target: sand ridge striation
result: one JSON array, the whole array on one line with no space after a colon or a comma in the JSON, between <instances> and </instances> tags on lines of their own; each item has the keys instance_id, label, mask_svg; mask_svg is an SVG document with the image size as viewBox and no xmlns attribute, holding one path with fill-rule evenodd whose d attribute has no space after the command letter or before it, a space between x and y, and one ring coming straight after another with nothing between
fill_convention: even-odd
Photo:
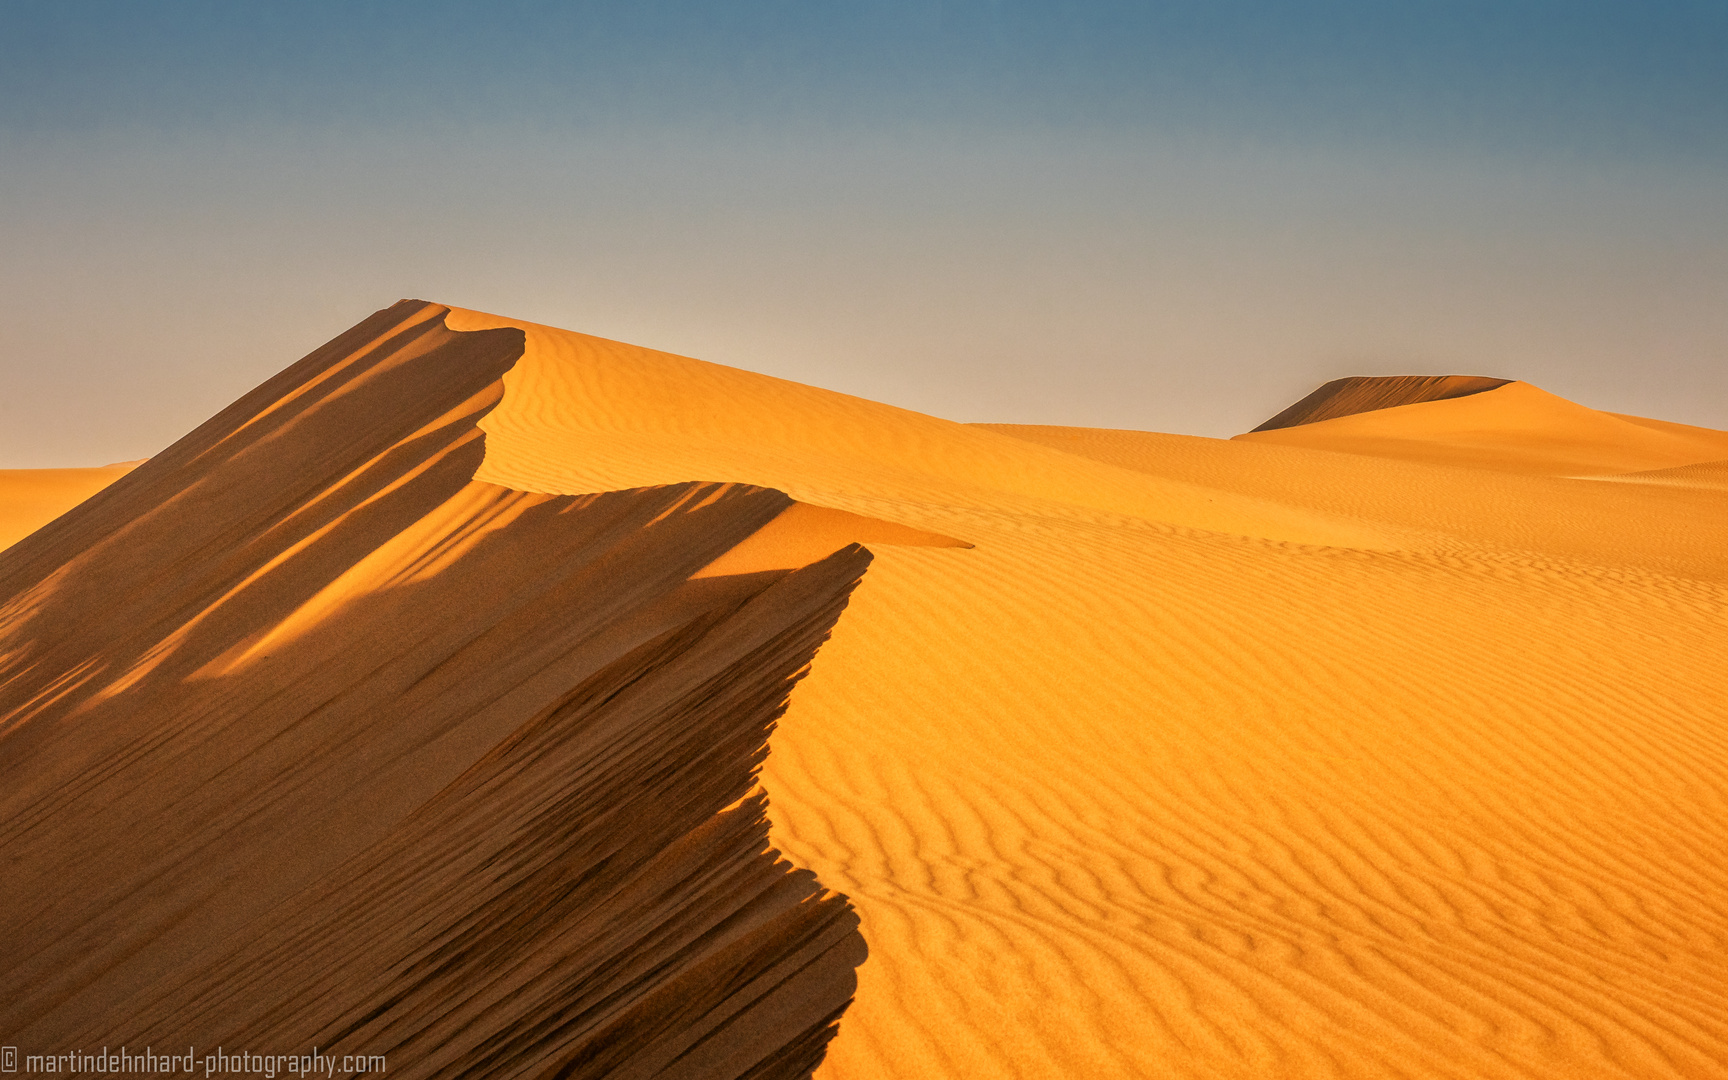
<instances>
[{"instance_id":1,"label":"sand ridge striation","mask_svg":"<svg viewBox=\"0 0 1728 1080\"><path fill-rule=\"evenodd\" d=\"M469 355L487 379L452 387L370 452L324 444L382 411L345 388L272 384L221 424L281 451L293 440L268 420L308 393L358 406L278 479L300 493L247 519L255 479L219 490L127 478L0 556L16 636L3 640L17 731L0 736L1 843L34 877L7 897L33 950L2 954L31 991L0 1016L5 1029L89 1034L122 1013L157 1031L226 1015L249 1036L321 1023L445 1073L499 1068L543 1030L568 1041L535 1063L553 1073L728 1075L706 1052L780 1076L819 1063L822 1080L1090 1077L1519 1080L1728 1076L1728 713L1728 518L1708 485L1637 480L1728 460L1728 434L1592 410L1519 382L1218 440L1125 431L959 424L719 365L484 313L431 307L391 319L442 319L424 356ZM612 803L626 806L644 850L692 828L586 918L567 922L584 882L611 882ZM106 823L161 819L110 893L91 893L80 813ZM253 933L305 995L276 1000L233 943ZM166 760L203 778L160 803L135 778ZM568 791L568 775L656 778L671 777L639 802L632 783ZM350 950L370 974L357 994L318 974ZM311 885L262 897L253 858ZM322 844L276 843L274 823L305 818ZM666 983L629 965L638 955L690 964ZM181 549L149 540L178 514L195 525ZM394 385L406 401L446 383L443 376ZM644 935L640 897L674 929ZM800 671L767 749L764 728Z\"/></svg>"},{"instance_id":2,"label":"sand ridge striation","mask_svg":"<svg viewBox=\"0 0 1728 1080\"><path fill-rule=\"evenodd\" d=\"M801 568L694 577L794 505L774 490L700 482L577 498L526 493L471 479L485 452L476 422L502 398L501 378L523 351L519 332L452 333L438 306L408 301L366 320L0 557L0 849L4 854L0 1029L7 1043L47 1051L120 1044L387 1055L392 1075L802 1077L814 1067L852 993L864 946L848 903L769 850L764 798L754 779L776 719L870 558L843 543Z\"/></svg>"}]
</instances>

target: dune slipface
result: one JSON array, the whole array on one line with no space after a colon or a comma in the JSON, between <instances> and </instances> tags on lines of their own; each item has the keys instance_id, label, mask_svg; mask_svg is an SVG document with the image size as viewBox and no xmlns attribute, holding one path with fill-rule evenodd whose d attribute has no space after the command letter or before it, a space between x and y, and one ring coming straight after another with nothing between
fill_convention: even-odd
<instances>
[{"instance_id":1,"label":"dune slipface","mask_svg":"<svg viewBox=\"0 0 1728 1080\"><path fill-rule=\"evenodd\" d=\"M824 1080L1036 1078L1588 1080L1728 1077L1728 628L1728 522L1717 481L1728 434L1594 411L1522 383L1374 408L1230 440L1090 429L965 425L714 364L474 311L400 308L293 372L0 558L9 732L0 737L0 856L12 859L1 1031L43 1041L198 1031L244 1040L321 1037L391 1050L392 1071L614 1075L770 1076L808 1068L858 980L816 1075ZM774 711L831 622L833 629L761 754Z\"/></svg>"},{"instance_id":2,"label":"dune slipface","mask_svg":"<svg viewBox=\"0 0 1728 1080\"><path fill-rule=\"evenodd\" d=\"M1694 465L1728 456L1728 432L1597 411L1551 394L1527 383L1495 381L1496 385L1437 397L1385 398L1370 408L1313 416L1287 427L1267 425L1236 437L1236 441L1307 448L1462 467L1476 470L1550 476L1595 477ZM1364 380L1373 384L1390 383L1387 392L1400 389L1403 380Z\"/></svg>"},{"instance_id":3,"label":"dune slipface","mask_svg":"<svg viewBox=\"0 0 1728 1080\"><path fill-rule=\"evenodd\" d=\"M1298 426L1330 419L1404 405L1469 396L1505 385L1509 380L1488 377L1448 375L1430 376L1352 377L1330 381L1253 430L1257 432Z\"/></svg>"},{"instance_id":4,"label":"dune slipface","mask_svg":"<svg viewBox=\"0 0 1728 1080\"><path fill-rule=\"evenodd\" d=\"M964 541L972 548L883 545L776 733L763 773L776 847L852 899L871 952L820 1077L1452 1078L1713 1077L1728 1075L1728 878L1716 853L1728 847L1723 699L1728 526L1715 492L1524 473L1582 456L1614 464L1710 443L1707 432L1649 442L1521 384L1361 414L1399 422L1397 449L1444 456L1471 403L1502 428L1475 453L1527 457L1488 469L1250 440L968 426L644 348L459 310L449 320L460 329L521 328L527 343L502 404L486 417L485 480L567 494L706 476L781 489L798 500ZM1551 420L1557 453L1518 427Z\"/></svg>"},{"instance_id":5,"label":"dune slipface","mask_svg":"<svg viewBox=\"0 0 1728 1080\"><path fill-rule=\"evenodd\" d=\"M573 498L527 493L472 479L485 450L476 422L501 399L501 378L524 349L520 331L450 332L443 307L406 301L370 319L279 375L140 468L0 556L0 906L0 1036L26 1053L153 1047L386 1055L391 1076L808 1076L852 994L864 947L848 904L768 849L764 795L753 787L769 731L870 558L854 544L796 568L695 576L789 509L791 499L767 489L697 482Z\"/></svg>"}]
</instances>

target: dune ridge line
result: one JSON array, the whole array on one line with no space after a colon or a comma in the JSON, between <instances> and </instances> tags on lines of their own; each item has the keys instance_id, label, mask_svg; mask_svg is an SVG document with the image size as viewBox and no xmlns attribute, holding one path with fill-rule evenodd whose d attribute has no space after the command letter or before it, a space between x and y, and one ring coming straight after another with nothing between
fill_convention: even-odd
<instances>
[{"instance_id":1,"label":"dune ridge line","mask_svg":"<svg viewBox=\"0 0 1728 1080\"><path fill-rule=\"evenodd\" d=\"M574 497L521 492L472 479L484 456L478 420L497 405L523 342L519 331L449 332L441 306L407 301L377 314L236 402L193 433L0 556L0 849L6 853L0 1037L41 1051L119 1044L386 1055L391 1073L415 1076L808 1076L850 1000L865 948L849 903L769 849L764 797L754 778L776 720L870 559L855 543L797 568L694 577L793 506L779 491L701 482Z\"/></svg>"}]
</instances>

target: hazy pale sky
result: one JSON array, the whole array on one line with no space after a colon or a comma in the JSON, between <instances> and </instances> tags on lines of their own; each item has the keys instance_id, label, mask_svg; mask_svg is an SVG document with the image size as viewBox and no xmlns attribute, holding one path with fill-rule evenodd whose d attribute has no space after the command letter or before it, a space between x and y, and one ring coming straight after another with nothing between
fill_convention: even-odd
<instances>
[{"instance_id":1,"label":"hazy pale sky","mask_svg":"<svg viewBox=\"0 0 1728 1080\"><path fill-rule=\"evenodd\" d=\"M1667 0L1309 0L1088 2L366 3L6 2L0 21L0 467L97 464L152 454L247 389L376 309L407 296L500 312L813 383L961 420L1061 423L1228 435L1250 428L1324 380L1348 374L1466 373L1525 379L1594 407L1728 428L1728 3Z\"/></svg>"}]
</instances>

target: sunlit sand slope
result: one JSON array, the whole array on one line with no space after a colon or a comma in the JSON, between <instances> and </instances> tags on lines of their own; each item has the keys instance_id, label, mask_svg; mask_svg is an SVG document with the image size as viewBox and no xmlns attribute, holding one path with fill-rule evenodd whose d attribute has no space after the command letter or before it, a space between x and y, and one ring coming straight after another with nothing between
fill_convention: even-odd
<instances>
[{"instance_id":1,"label":"sunlit sand slope","mask_svg":"<svg viewBox=\"0 0 1728 1080\"><path fill-rule=\"evenodd\" d=\"M1541 559L1561 556L1603 566L1636 567L1690 578L1728 579L1728 560L1723 559L1724 519L1718 503L1679 492L1604 488L1591 481L1432 465L1417 462L1262 443L1136 431L1009 425L983 425L997 431L1124 468L1269 499L1282 499L1406 531L1433 553L1495 549L1507 554L1524 550ZM1665 473L1635 474L1594 479L1632 480ZM1673 470L1678 475L1711 468L1706 465Z\"/></svg>"},{"instance_id":2,"label":"sunlit sand slope","mask_svg":"<svg viewBox=\"0 0 1728 1080\"><path fill-rule=\"evenodd\" d=\"M154 459L0 556L0 978L0 1041L30 1053L145 1045L273 1053L386 1054L390 1076L798 1077L812 1069L852 993L864 947L847 903L772 853L754 772L787 693L839 614L869 555L847 544L802 568L694 577L793 507L781 492L701 483L575 498L526 493L471 479L484 454L477 420L496 405L524 338L512 330L456 335L443 326L444 307L407 302L379 314L278 376Z\"/></svg>"},{"instance_id":3,"label":"sunlit sand slope","mask_svg":"<svg viewBox=\"0 0 1728 1080\"><path fill-rule=\"evenodd\" d=\"M1352 377L1329 381L1253 430L1260 431L1289 427L1396 406L1461 397L1494 389L1511 381L1484 376L1434 376Z\"/></svg>"},{"instance_id":4,"label":"sunlit sand slope","mask_svg":"<svg viewBox=\"0 0 1728 1080\"><path fill-rule=\"evenodd\" d=\"M490 316L453 313L457 328L521 326L528 342L503 404L488 416L485 479L560 494L705 477L776 487L802 500L969 542L974 548L884 545L775 735L763 774L776 846L854 900L871 952L821 1077L1721 1077L1728 1069L1728 740L1723 704L1728 526L1685 491L1561 480L1283 446L1192 440L1108 460L1010 432L957 425L712 365ZM1484 401L1508 388L1373 415Z\"/></svg>"},{"instance_id":5,"label":"sunlit sand slope","mask_svg":"<svg viewBox=\"0 0 1728 1080\"><path fill-rule=\"evenodd\" d=\"M1490 390L1456 398L1397 406L1273 430L1258 430L1235 437L1239 440L1539 475L1581 476L1623 473L1681 466L1728 457L1728 432L1649 421L1589 409L1518 381Z\"/></svg>"},{"instance_id":6,"label":"sunlit sand slope","mask_svg":"<svg viewBox=\"0 0 1728 1080\"><path fill-rule=\"evenodd\" d=\"M96 468L0 470L0 549L10 546L126 474L137 463L125 463Z\"/></svg>"},{"instance_id":7,"label":"sunlit sand slope","mask_svg":"<svg viewBox=\"0 0 1728 1080\"><path fill-rule=\"evenodd\" d=\"M1311 543L1394 547L1405 539L1307 509L1104 467L984 430L817 388L589 336L458 309L449 316L452 329L518 328L526 334L527 354L505 377L506 402L482 421L489 451L477 478L527 490L575 493L715 477L777 488L804 502L879 518L964 541L973 539L944 525L956 505L1013 515L1049 513L1091 520L1160 520L1216 531Z\"/></svg>"},{"instance_id":8,"label":"sunlit sand slope","mask_svg":"<svg viewBox=\"0 0 1728 1080\"><path fill-rule=\"evenodd\" d=\"M1667 469L1630 473L1600 478L1610 480L1675 487L1728 491L1728 459Z\"/></svg>"}]
</instances>

